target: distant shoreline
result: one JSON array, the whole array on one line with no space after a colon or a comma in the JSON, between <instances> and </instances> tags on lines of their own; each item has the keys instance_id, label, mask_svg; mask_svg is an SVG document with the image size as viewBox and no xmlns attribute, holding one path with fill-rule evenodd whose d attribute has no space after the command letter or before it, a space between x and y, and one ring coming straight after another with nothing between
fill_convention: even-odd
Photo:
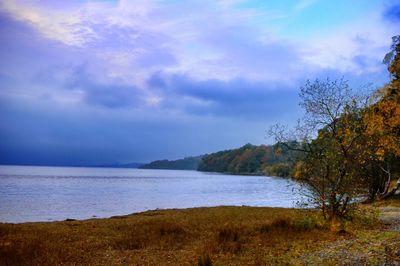
<instances>
[{"instance_id":1,"label":"distant shoreline","mask_svg":"<svg viewBox=\"0 0 400 266\"><path fill-rule=\"evenodd\" d=\"M74 167L85 168L83 167L92 168L124 168L139 169L139 166L145 164L139 163L136 164L140 165L135 167L134 166L130 166L123 164L112 164L88 165L68 165L56 164L52 165L38 164L0 164L0 166L22 166L36 167L34 166L41 167Z\"/></svg>"}]
</instances>

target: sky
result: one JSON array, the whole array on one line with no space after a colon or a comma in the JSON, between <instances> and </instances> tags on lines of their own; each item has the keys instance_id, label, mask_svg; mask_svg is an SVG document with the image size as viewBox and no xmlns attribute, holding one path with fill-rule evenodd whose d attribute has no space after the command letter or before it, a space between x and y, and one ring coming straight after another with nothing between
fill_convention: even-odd
<instances>
[{"instance_id":1,"label":"sky","mask_svg":"<svg viewBox=\"0 0 400 266\"><path fill-rule=\"evenodd\" d=\"M257 144L273 144L266 132L271 125L278 123L293 125L302 115L298 96L299 88L308 80L345 77L355 89L369 83L375 89L388 81L389 75L382 59L389 50L392 36L400 34L400 1L380 0L339 0L335 1L315 0L248 0L106 0L88 1L82 0L54 1L0 0L0 164L30 164L65 165L140 162L147 162L158 159L175 159L239 147L247 143Z\"/></svg>"}]
</instances>

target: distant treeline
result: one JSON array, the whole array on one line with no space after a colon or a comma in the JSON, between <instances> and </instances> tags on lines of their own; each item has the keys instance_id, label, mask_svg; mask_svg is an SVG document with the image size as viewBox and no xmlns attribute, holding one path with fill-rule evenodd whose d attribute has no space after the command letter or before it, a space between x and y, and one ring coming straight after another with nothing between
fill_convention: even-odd
<instances>
[{"instance_id":1,"label":"distant treeline","mask_svg":"<svg viewBox=\"0 0 400 266\"><path fill-rule=\"evenodd\" d=\"M281 146L274 145L270 146L262 145L259 146L247 144L237 149L227 150L195 157L189 157L178 160L158 160L142 166L139 168L148 169L165 169L188 170L195 170L209 172L217 172L233 174L244 174L278 176L284 177L291 176L296 162L297 160L293 154L293 153Z\"/></svg>"},{"instance_id":2,"label":"distant treeline","mask_svg":"<svg viewBox=\"0 0 400 266\"><path fill-rule=\"evenodd\" d=\"M197 170L201 160L202 156L196 156L194 157L187 157L183 159L175 160L160 160L154 161L148 164L143 165L138 168L143 169L161 169L182 170Z\"/></svg>"},{"instance_id":3,"label":"distant treeline","mask_svg":"<svg viewBox=\"0 0 400 266\"><path fill-rule=\"evenodd\" d=\"M237 149L227 150L214 153L203 156L198 169L199 171L216 172L235 174L254 174L285 177L290 176L294 167L296 160L290 151L277 145L268 146L264 145L257 146L249 144L247 144Z\"/></svg>"}]
</instances>

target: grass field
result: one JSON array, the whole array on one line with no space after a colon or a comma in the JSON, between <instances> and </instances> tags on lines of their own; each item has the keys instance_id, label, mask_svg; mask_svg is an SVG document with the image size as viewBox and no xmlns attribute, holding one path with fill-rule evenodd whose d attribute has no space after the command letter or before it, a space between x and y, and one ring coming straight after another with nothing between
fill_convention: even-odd
<instances>
[{"instance_id":1,"label":"grass field","mask_svg":"<svg viewBox=\"0 0 400 266\"><path fill-rule=\"evenodd\" d=\"M368 206L360 209L353 220L342 224L343 231L332 233L316 211L308 210L273 208L239 207L213 207L176 210L160 210L106 219L95 219L80 221L72 221L17 224L0 224L0 265L55 265L59 264L70 265L82 264L103 265L311 265L329 265L363 263L378 264L387 261L398 261L397 253L400 249L400 233L395 230L387 230L378 222L376 210Z\"/></svg>"}]
</instances>

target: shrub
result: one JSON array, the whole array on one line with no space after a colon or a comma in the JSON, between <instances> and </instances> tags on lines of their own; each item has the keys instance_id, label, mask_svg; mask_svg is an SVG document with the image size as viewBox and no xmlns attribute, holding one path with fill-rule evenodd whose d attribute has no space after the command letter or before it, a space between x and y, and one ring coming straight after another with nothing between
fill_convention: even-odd
<instances>
[{"instance_id":1,"label":"shrub","mask_svg":"<svg viewBox=\"0 0 400 266\"><path fill-rule=\"evenodd\" d=\"M217 235L217 239L218 247L224 252L234 253L238 253L241 249L242 245L240 237L240 234L241 228L228 224L218 230Z\"/></svg>"},{"instance_id":2,"label":"shrub","mask_svg":"<svg viewBox=\"0 0 400 266\"><path fill-rule=\"evenodd\" d=\"M200 257L199 255L198 262L198 266L212 266L212 261L209 254L207 253L203 253Z\"/></svg>"}]
</instances>

